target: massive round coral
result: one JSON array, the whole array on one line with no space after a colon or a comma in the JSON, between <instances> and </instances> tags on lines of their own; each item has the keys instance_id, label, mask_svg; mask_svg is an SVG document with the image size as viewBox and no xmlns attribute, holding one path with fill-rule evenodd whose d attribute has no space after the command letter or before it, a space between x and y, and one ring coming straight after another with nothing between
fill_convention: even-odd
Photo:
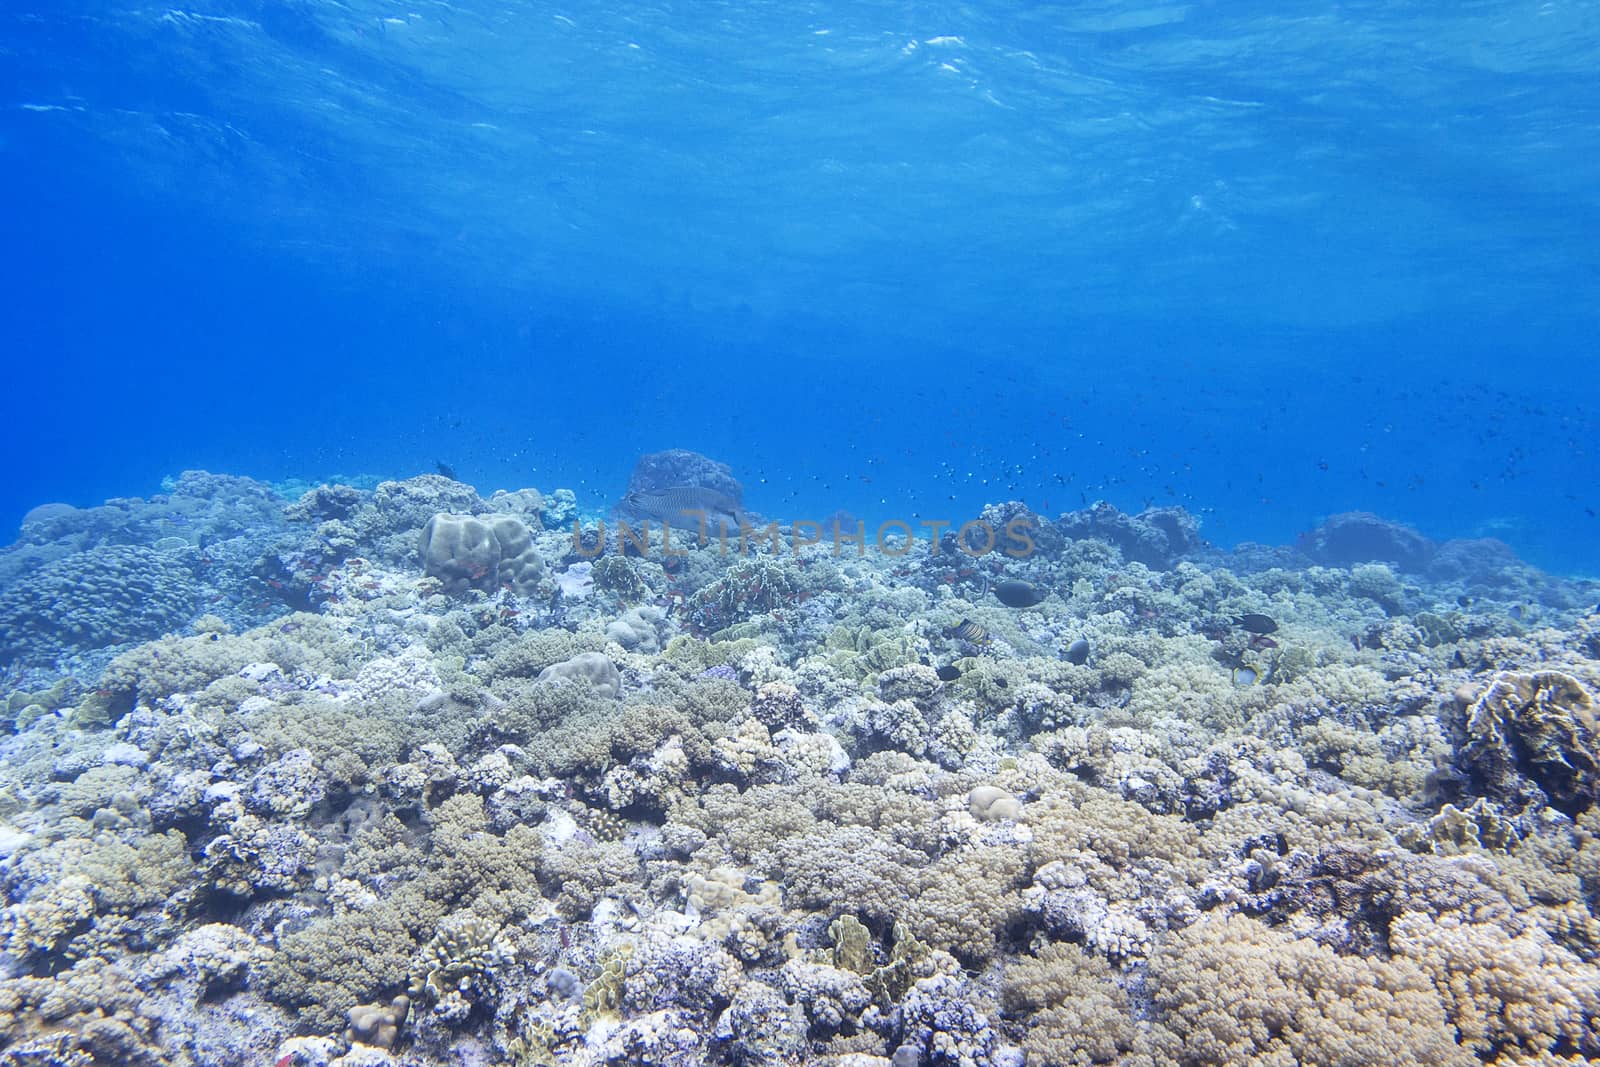
<instances>
[{"instance_id":1,"label":"massive round coral","mask_svg":"<svg viewBox=\"0 0 1600 1067\"><path fill-rule=\"evenodd\" d=\"M63 652L80 652L122 643L149 640L181 627L195 613L200 590L194 576L179 556L137 546L109 546L60 558L21 578L0 596L0 660L45 661Z\"/></svg>"}]
</instances>

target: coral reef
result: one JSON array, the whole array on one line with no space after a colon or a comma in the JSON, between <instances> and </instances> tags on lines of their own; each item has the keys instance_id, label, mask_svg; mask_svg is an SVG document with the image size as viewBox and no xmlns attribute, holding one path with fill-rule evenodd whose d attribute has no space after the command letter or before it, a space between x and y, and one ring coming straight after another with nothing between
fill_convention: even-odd
<instances>
[{"instance_id":1,"label":"coral reef","mask_svg":"<svg viewBox=\"0 0 1600 1067\"><path fill-rule=\"evenodd\" d=\"M587 683L597 695L604 697L617 697L621 689L621 676L615 664L601 652L583 652L571 658L546 667L536 676L538 681L562 680Z\"/></svg>"},{"instance_id":2,"label":"coral reef","mask_svg":"<svg viewBox=\"0 0 1600 1067\"><path fill-rule=\"evenodd\" d=\"M0 565L5 730L0 742L0 1062L202 1066L512 1063L583 1067L605 1064L874 1065L1516 1064L1600 1059L1600 781L1596 585L1539 575L1487 542L1431 543L1373 516L1336 516L1294 549L1209 550L1186 512L1094 507L1049 521L1010 501L989 506L984 522L1032 524L1033 554L988 562L925 540L903 558L763 541L741 554L689 543L679 555L573 554L571 491L477 491L437 475L364 487L297 486L294 504L262 484L189 472L157 499L38 509ZM690 452L641 460L636 492L693 487L739 499L731 470ZM1044 593L1010 608L992 592L1002 578Z\"/></svg>"},{"instance_id":3,"label":"coral reef","mask_svg":"<svg viewBox=\"0 0 1600 1067\"><path fill-rule=\"evenodd\" d=\"M627 488L627 493L647 493L682 486L691 486L711 490L730 498L736 505L742 500L743 486L734 478L731 468L726 464L695 452L681 449L673 449L641 456L631 474Z\"/></svg>"},{"instance_id":4,"label":"coral reef","mask_svg":"<svg viewBox=\"0 0 1600 1067\"><path fill-rule=\"evenodd\" d=\"M1182 508L1170 507L1148 508L1136 515L1129 515L1102 501L1090 508L1061 515L1051 527L1058 536L1073 540L1088 540L1115 546L1124 560L1168 571L1183 557L1203 547L1197 520Z\"/></svg>"},{"instance_id":5,"label":"coral reef","mask_svg":"<svg viewBox=\"0 0 1600 1067\"><path fill-rule=\"evenodd\" d=\"M1407 572L1417 572L1427 566L1436 548L1434 544L1413 529L1367 512L1345 512L1330 516L1315 528L1301 535L1298 548L1316 563L1332 566L1349 566L1369 562L1390 563Z\"/></svg>"}]
</instances>

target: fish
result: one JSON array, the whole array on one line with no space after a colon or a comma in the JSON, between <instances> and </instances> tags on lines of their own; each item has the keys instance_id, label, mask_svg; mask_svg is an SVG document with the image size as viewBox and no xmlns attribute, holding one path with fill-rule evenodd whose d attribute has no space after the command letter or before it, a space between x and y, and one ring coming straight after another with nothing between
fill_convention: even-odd
<instances>
[{"instance_id":1,"label":"fish","mask_svg":"<svg viewBox=\"0 0 1600 1067\"><path fill-rule=\"evenodd\" d=\"M458 481L456 473L452 466L442 461L435 461L435 467L438 474L452 481Z\"/></svg>"},{"instance_id":2,"label":"fish","mask_svg":"<svg viewBox=\"0 0 1600 1067\"><path fill-rule=\"evenodd\" d=\"M991 639L990 635L986 629L967 618L963 618L954 626L947 628L944 632L944 636L955 638L974 644L987 644Z\"/></svg>"},{"instance_id":3,"label":"fish","mask_svg":"<svg viewBox=\"0 0 1600 1067\"><path fill-rule=\"evenodd\" d=\"M621 501L624 507L642 517L670 523L685 520L692 524L698 524L702 517L708 526L722 525L723 521L735 526L745 524L744 513L739 503L731 497L714 489L696 486L677 486L664 489L647 491L637 490L628 492Z\"/></svg>"},{"instance_id":4,"label":"fish","mask_svg":"<svg viewBox=\"0 0 1600 1067\"><path fill-rule=\"evenodd\" d=\"M941 682L952 682L961 677L961 671L953 665L945 665L937 668L936 673Z\"/></svg>"},{"instance_id":5,"label":"fish","mask_svg":"<svg viewBox=\"0 0 1600 1067\"><path fill-rule=\"evenodd\" d=\"M1248 632L1259 635L1264 635L1276 632L1279 628L1278 623L1269 616L1259 613L1247 613L1233 617L1233 622Z\"/></svg>"},{"instance_id":6,"label":"fish","mask_svg":"<svg viewBox=\"0 0 1600 1067\"><path fill-rule=\"evenodd\" d=\"M994 594L1004 605L1014 608L1026 608L1039 604L1049 595L1028 582L1013 579L1000 582L993 587Z\"/></svg>"},{"instance_id":7,"label":"fish","mask_svg":"<svg viewBox=\"0 0 1600 1067\"><path fill-rule=\"evenodd\" d=\"M1234 685L1242 688L1254 685L1259 679L1259 673L1254 667L1242 666L1234 669L1232 673L1232 681Z\"/></svg>"},{"instance_id":8,"label":"fish","mask_svg":"<svg viewBox=\"0 0 1600 1067\"><path fill-rule=\"evenodd\" d=\"M1091 651L1089 642L1083 638L1078 638L1069 644L1064 651L1063 656L1069 662L1075 665L1082 665L1086 663Z\"/></svg>"}]
</instances>

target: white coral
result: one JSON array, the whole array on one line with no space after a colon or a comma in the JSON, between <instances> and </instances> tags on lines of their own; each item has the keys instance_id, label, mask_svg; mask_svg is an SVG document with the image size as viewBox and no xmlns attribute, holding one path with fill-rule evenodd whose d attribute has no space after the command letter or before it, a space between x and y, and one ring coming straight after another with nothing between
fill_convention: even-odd
<instances>
[{"instance_id":1,"label":"white coral","mask_svg":"<svg viewBox=\"0 0 1600 1067\"><path fill-rule=\"evenodd\" d=\"M1086 931L1086 941L1089 948L1105 956L1113 962L1120 963L1148 955L1151 939L1151 932L1143 920L1119 907L1113 907L1106 913L1104 918Z\"/></svg>"}]
</instances>

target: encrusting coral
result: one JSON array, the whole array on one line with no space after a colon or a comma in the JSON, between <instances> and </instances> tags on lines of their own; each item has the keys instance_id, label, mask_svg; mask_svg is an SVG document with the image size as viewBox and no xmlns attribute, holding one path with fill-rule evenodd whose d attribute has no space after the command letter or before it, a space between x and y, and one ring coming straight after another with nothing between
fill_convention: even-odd
<instances>
[{"instance_id":1,"label":"encrusting coral","mask_svg":"<svg viewBox=\"0 0 1600 1067\"><path fill-rule=\"evenodd\" d=\"M1600 715L1590 691L1576 678L1558 671L1549 670L1532 673L1506 671L1496 675L1466 712L1466 742L1461 750L1464 764L1484 781L1486 787L1502 797L1516 797L1520 776L1524 775L1545 792L1551 806L1570 815L1586 810L1600 800Z\"/></svg>"}]
</instances>

